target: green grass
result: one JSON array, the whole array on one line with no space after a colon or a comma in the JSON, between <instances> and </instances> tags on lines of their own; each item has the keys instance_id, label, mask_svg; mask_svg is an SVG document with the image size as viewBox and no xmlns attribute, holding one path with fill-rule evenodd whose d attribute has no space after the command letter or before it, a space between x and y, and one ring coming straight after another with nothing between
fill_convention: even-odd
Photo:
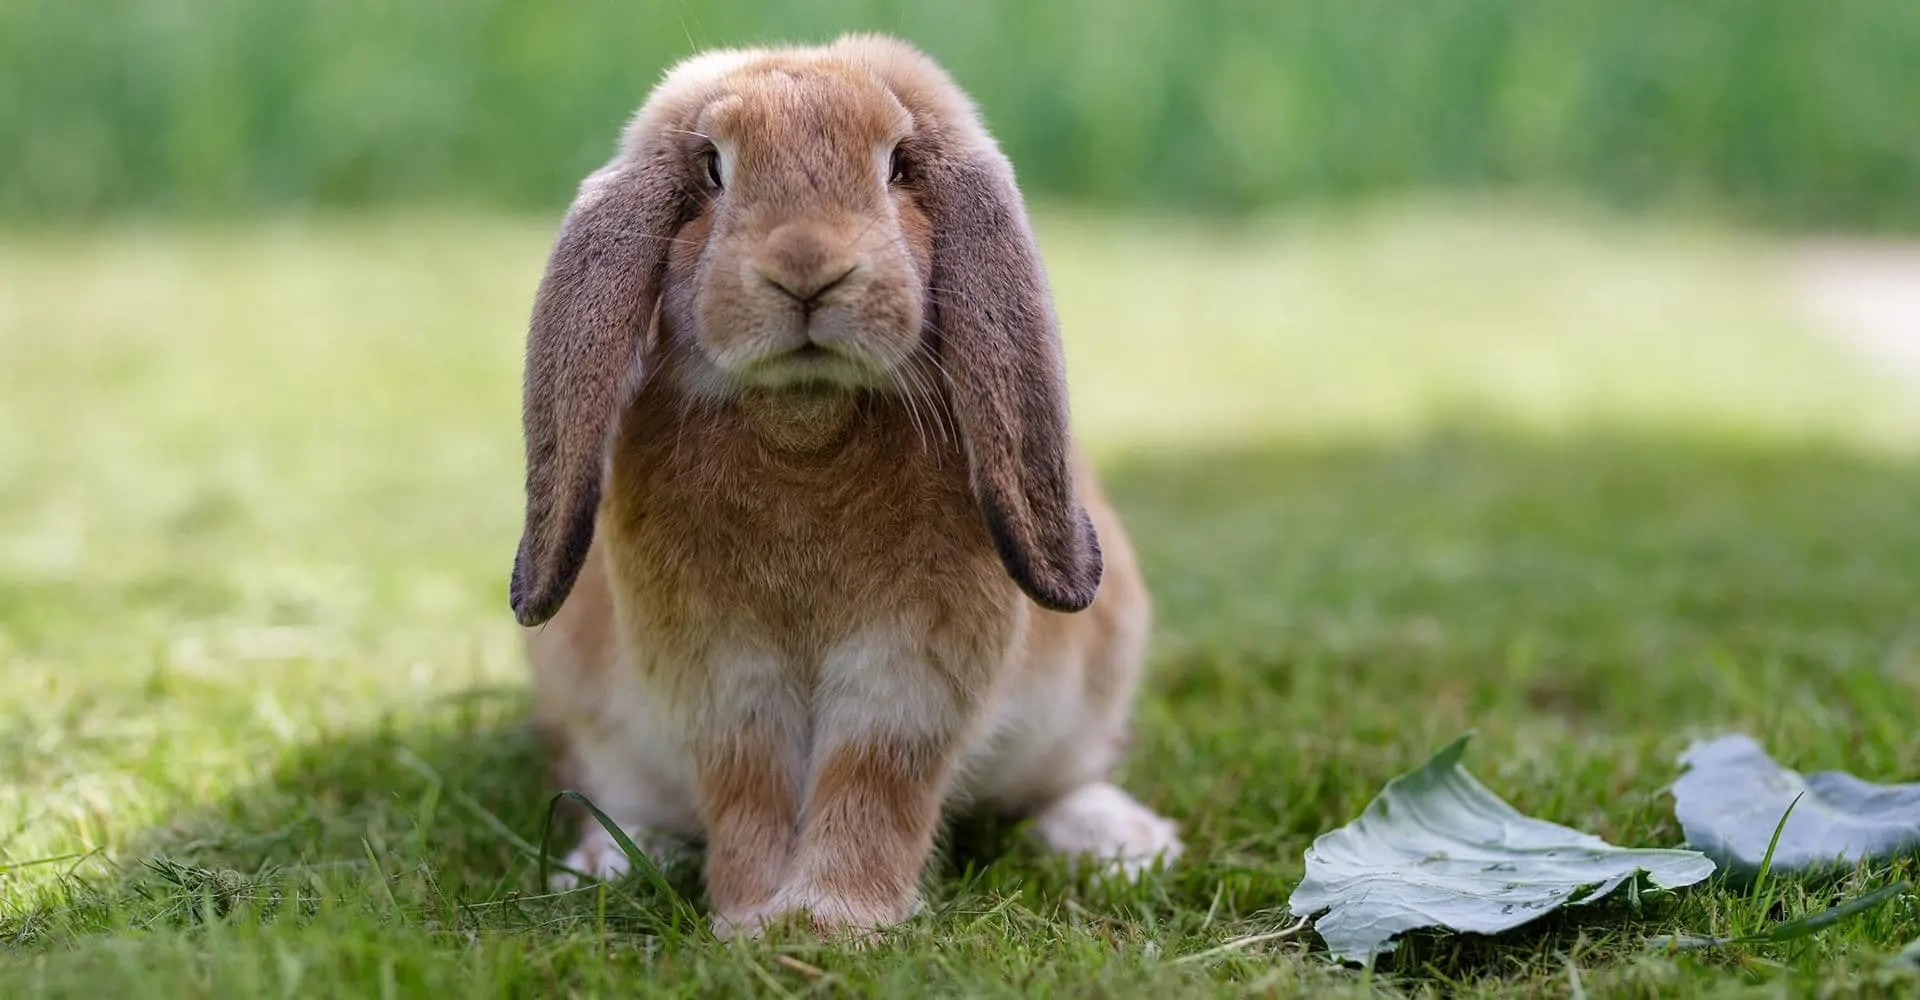
<instances>
[{"instance_id":1,"label":"green grass","mask_svg":"<svg viewBox=\"0 0 1920 1000\"><path fill-rule=\"evenodd\" d=\"M241 213L267 206L480 205L557 209L612 150L615 132L667 64L704 47L825 39L845 30L889 30L925 46L972 91L1033 190L1107 204L1241 208L1359 199L1411 189L1566 188L1628 205L1694 205L1792 226L1920 228L1912 178L1920 174L1920 6L1909 0L1295 0L969 0L965 4L886 0L201 0L12 0L0 6L0 137L0 217L41 219L116 212Z\"/></svg>"},{"instance_id":2,"label":"green grass","mask_svg":"<svg viewBox=\"0 0 1920 1000\"><path fill-rule=\"evenodd\" d=\"M1857 362L1795 319L1778 247L1732 234L1503 209L1408 207L1371 215L1221 229L1050 213L1041 226L1069 334L1078 417L1145 559L1162 621L1124 784L1183 823L1191 853L1171 872L1128 890L1077 881L1008 828L961 823L932 870L929 913L860 954L795 938L730 948L645 884L544 895L531 850L548 807L503 583L518 522L520 328L553 222L428 218L137 229L0 238L0 997L68 996L1121 995L1661 995L1765 990L1899 996L1918 983L1882 963L1920 933L1920 904L1904 899L1809 939L1666 957L1644 947L1653 934L1740 935L1915 874L1907 862L1821 886L1775 881L1769 906L1717 885L1633 906L1623 898L1496 939L1414 938L1367 976L1329 966L1310 934L1223 947L1278 927L1311 837L1353 818L1382 784L1467 728L1478 728L1471 768L1519 809L1632 846L1680 841L1664 788L1689 737L1733 727L1755 732L1788 765L1910 781L1920 775L1920 395ZM679 892L696 892L696 871L669 869Z\"/></svg>"}]
</instances>

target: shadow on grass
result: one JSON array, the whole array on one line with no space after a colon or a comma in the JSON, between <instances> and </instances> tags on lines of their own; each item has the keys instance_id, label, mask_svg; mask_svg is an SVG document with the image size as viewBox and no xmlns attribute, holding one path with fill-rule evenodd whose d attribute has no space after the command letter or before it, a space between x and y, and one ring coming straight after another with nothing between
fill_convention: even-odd
<instances>
[{"instance_id":1,"label":"shadow on grass","mask_svg":"<svg viewBox=\"0 0 1920 1000\"><path fill-rule=\"evenodd\" d=\"M1160 638L1126 783L1182 822L1191 851L1174 873L1130 893L1101 893L1074 880L1003 825L971 819L956 825L938 870L935 926L978 916L1011 897L1045 915L1079 900L1078 924L1186 954L1278 918L1312 836L1350 820L1384 782L1466 728L1481 728L1486 757L1468 764L1520 809L1638 846L1679 840L1660 795L1678 742L1693 725L1765 725L1830 763L1875 771L1916 763L1898 736L1920 724L1914 643L1920 620L1920 468L1821 447L1623 436L1531 440L1464 432L1393 446L1290 448L1137 456L1110 467L1107 487L1126 517L1157 597ZM676 909L644 888L623 890L603 916L595 893L544 896L534 855L551 794L519 691L474 691L406 730L378 731L307 748L265 783L141 837L118 870L0 927L0 938L21 945L203 916L209 906L356 894L459 933L564 928L591 919L639 934L665 933ZM1672 903L1637 914L1606 904L1494 940L1414 940L1386 963L1385 972L1444 979L1552 968L1596 920L1625 941L1673 918ZM667 867L675 891L698 899L697 862Z\"/></svg>"}]
</instances>

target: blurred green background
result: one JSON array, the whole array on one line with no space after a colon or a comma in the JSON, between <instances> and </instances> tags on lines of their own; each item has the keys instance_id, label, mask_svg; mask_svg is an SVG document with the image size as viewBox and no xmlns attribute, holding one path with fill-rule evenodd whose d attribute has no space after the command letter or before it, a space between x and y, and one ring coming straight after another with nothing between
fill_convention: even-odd
<instances>
[{"instance_id":1,"label":"blurred green background","mask_svg":"<svg viewBox=\"0 0 1920 1000\"><path fill-rule=\"evenodd\" d=\"M1083 202L1231 211L1421 189L1545 188L1628 207L1674 206L1774 225L1879 229L1920 226L1920 4L1909 0L1144 0L996 0L918 5L897 0L460 0L8 0L0 5L0 218L44 219L124 210L230 214L270 208L425 204L543 208L564 204L576 179L604 158L619 125L670 61L707 45L824 38L846 28L896 31L929 49L972 90L1035 193Z\"/></svg>"}]
</instances>

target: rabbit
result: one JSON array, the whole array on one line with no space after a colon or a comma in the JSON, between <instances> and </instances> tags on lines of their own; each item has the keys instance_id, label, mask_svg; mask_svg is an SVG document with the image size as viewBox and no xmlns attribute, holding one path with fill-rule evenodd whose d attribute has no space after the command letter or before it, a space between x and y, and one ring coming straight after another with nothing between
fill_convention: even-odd
<instances>
[{"instance_id":1,"label":"rabbit","mask_svg":"<svg viewBox=\"0 0 1920 1000\"><path fill-rule=\"evenodd\" d=\"M1149 596L1124 530L1070 433L1062 347L1042 265L1010 164L950 75L913 46L884 35L847 35L823 46L710 51L671 67L623 132L616 155L579 185L534 297L523 387L527 506L509 591L532 666L536 724L550 745L557 780L589 797L649 855L703 841L705 889L716 935L751 935L790 919L819 934L868 934L911 917L940 823L958 809L984 809L1027 821L1048 849L1129 877L1180 855L1177 827L1107 780L1125 746L1152 615ZM630 863L603 826L589 820L565 866L592 879L616 879Z\"/></svg>"}]
</instances>

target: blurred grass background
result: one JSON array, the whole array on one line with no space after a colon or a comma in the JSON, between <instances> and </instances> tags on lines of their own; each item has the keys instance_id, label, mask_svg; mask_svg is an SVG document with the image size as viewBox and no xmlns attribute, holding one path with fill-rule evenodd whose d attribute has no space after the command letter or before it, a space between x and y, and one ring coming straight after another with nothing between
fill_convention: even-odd
<instances>
[{"instance_id":1,"label":"blurred grass background","mask_svg":"<svg viewBox=\"0 0 1920 1000\"><path fill-rule=\"evenodd\" d=\"M610 149L613 134L669 62L705 45L826 37L850 28L900 32L943 60L979 100L1034 192L1093 203L1229 211L1369 196L1410 188L1549 188L1628 207L1675 206L1783 225L1875 230L1920 225L1920 4L1907 0L1160 0L914 4L898 0L718 0L696 3L628 0L8 0L0 5L0 219L50 219L131 210L198 213L374 205L557 206Z\"/></svg>"}]
</instances>

